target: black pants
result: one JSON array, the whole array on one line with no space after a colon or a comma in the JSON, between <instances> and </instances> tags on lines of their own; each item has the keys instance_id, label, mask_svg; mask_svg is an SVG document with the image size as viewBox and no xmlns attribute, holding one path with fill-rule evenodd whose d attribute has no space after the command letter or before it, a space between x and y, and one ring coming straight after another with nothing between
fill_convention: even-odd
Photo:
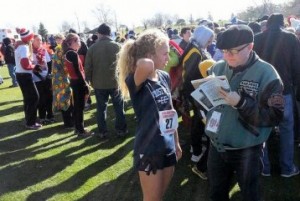
<instances>
[{"instance_id":1,"label":"black pants","mask_svg":"<svg viewBox=\"0 0 300 201\"><path fill-rule=\"evenodd\" d=\"M73 91L74 108L73 112L75 125L75 129L79 132L81 133L84 132L84 121L83 114L85 102L85 96L86 92L85 87L81 81L71 79L70 81L71 87Z\"/></svg>"},{"instance_id":2,"label":"black pants","mask_svg":"<svg viewBox=\"0 0 300 201\"><path fill-rule=\"evenodd\" d=\"M201 154L202 150L202 138L203 136L206 137L204 132L205 128L205 126L202 120L199 107L197 107L192 97L190 95L188 99L192 107L193 112L194 114L192 118L191 131L191 145L193 149L193 154L198 156L199 155Z\"/></svg>"},{"instance_id":3,"label":"black pants","mask_svg":"<svg viewBox=\"0 0 300 201\"><path fill-rule=\"evenodd\" d=\"M74 108L71 104L70 107L65 111L61 110L63 111L61 111L64 124L64 126L69 127L73 127L74 125L74 117L73 112Z\"/></svg>"},{"instance_id":4,"label":"black pants","mask_svg":"<svg viewBox=\"0 0 300 201\"><path fill-rule=\"evenodd\" d=\"M260 164L261 144L253 147L238 150L234 150L223 152L218 152L215 147L211 143L210 147L208 159L208 176L210 183L210 197L212 201L229 201L229 194L234 174L241 190L242 201L259 201L261 196L259 179L260 173Z\"/></svg>"},{"instance_id":5,"label":"black pants","mask_svg":"<svg viewBox=\"0 0 300 201\"><path fill-rule=\"evenodd\" d=\"M44 118L51 119L54 117L52 107L53 96L52 93L52 83L51 79L46 79L42 81L40 81L35 83L40 96L38 107L39 118L42 119L46 119Z\"/></svg>"},{"instance_id":6,"label":"black pants","mask_svg":"<svg viewBox=\"0 0 300 201\"><path fill-rule=\"evenodd\" d=\"M22 92L23 97L24 109L26 125L29 126L33 125L36 123L37 115L37 107L39 100L39 94L35 84L33 81L31 73L16 73L16 78Z\"/></svg>"}]
</instances>

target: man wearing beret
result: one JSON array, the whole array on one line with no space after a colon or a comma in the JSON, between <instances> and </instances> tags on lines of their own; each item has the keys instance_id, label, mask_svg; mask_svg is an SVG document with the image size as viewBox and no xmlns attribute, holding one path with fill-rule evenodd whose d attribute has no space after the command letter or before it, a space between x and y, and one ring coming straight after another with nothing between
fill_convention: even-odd
<instances>
[{"instance_id":1,"label":"man wearing beret","mask_svg":"<svg viewBox=\"0 0 300 201\"><path fill-rule=\"evenodd\" d=\"M252 31L248 25L233 25L218 36L217 43L217 48L221 49L224 54L224 58L209 69L209 74L218 76L225 75L228 79L231 90L229 92L220 88L219 90L220 96L228 103L216 107L208 111L205 132L210 138L212 146L209 151L208 162L208 174L210 182L210 198L214 201L225 201L229 200L229 194L232 178L235 172L240 189L243 201L257 201L261 200L260 193L259 179L260 173L260 156L262 145L268 138L271 132L273 126L277 125L282 118L283 114L283 95L282 97L283 85L281 79L273 66L260 59L252 49L254 37Z\"/></svg>"},{"instance_id":2,"label":"man wearing beret","mask_svg":"<svg viewBox=\"0 0 300 201\"><path fill-rule=\"evenodd\" d=\"M279 160L281 175L283 177L291 177L299 174L299 169L294 163L294 108L293 86L300 86L300 43L295 34L283 30L284 22L284 18L282 14L275 13L268 18L267 25L267 30L255 36L254 47L255 52L264 60L273 65L278 72L284 84L284 89L283 93L285 102L285 106L284 117L279 126L280 143ZM271 171L270 162L268 156L267 146L264 146L263 164L262 175L267 176L271 176Z\"/></svg>"}]
</instances>

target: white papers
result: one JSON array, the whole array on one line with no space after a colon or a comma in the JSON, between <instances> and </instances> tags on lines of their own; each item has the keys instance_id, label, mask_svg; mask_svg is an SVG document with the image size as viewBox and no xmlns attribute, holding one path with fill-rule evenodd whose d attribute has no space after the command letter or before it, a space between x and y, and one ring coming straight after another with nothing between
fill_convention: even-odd
<instances>
[{"instance_id":1,"label":"white papers","mask_svg":"<svg viewBox=\"0 0 300 201\"><path fill-rule=\"evenodd\" d=\"M210 76L202 79L194 80L191 82L196 90L191 93L191 96L204 107L207 111L219 105L223 104L227 104L225 100L219 96L219 88L221 87L225 90L229 92L230 90L230 86L226 77L227 76L219 76L213 77L215 76Z\"/></svg>"}]
</instances>

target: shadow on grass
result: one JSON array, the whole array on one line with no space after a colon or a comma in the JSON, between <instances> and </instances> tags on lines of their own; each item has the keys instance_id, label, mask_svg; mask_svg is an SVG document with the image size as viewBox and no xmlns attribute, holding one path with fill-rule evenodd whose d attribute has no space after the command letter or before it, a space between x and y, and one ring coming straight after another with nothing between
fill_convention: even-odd
<instances>
[{"instance_id":1,"label":"shadow on grass","mask_svg":"<svg viewBox=\"0 0 300 201\"><path fill-rule=\"evenodd\" d=\"M81 170L80 170L74 175L67 180L55 186L47 188L39 192L34 193L30 195L30 196L26 199L30 201L37 200L46 200L56 195L56 194L68 192L72 192L79 188L83 185L91 178L95 176L101 172L112 166L116 163L124 158L128 153L131 149L133 140L132 140L127 143L127 144L122 147L121 147L112 154L97 161L91 164L87 167ZM75 157L78 158L89 153L83 153L85 154L80 153L82 154L71 156L71 158ZM103 149L104 148L100 145L92 149L93 150ZM99 197L97 197L98 199L99 201ZM117 143L117 141L114 142Z\"/></svg>"},{"instance_id":2,"label":"shadow on grass","mask_svg":"<svg viewBox=\"0 0 300 201\"><path fill-rule=\"evenodd\" d=\"M0 102L0 106L4 106L5 105L19 103L22 107L23 105L23 100L21 99L17 100L12 100L8 101ZM21 110L15 110L17 111L12 110L12 112L18 112Z\"/></svg>"},{"instance_id":3,"label":"shadow on grass","mask_svg":"<svg viewBox=\"0 0 300 201\"><path fill-rule=\"evenodd\" d=\"M47 126L44 127L39 130L26 130L24 124L23 126L23 121L19 120L20 121L14 121L6 122L5 125L0 124L0 126L6 127L4 128L5 132L4 132L0 134L1 137L0 142L0 148L1 152L13 151L21 149L24 149L38 142L39 139L44 138L50 137L52 135L60 132L58 128L57 129L58 126L47 127ZM60 131L64 133L64 130Z\"/></svg>"},{"instance_id":4,"label":"shadow on grass","mask_svg":"<svg viewBox=\"0 0 300 201\"><path fill-rule=\"evenodd\" d=\"M85 200L94 201L104 200L115 201L138 201L142 200L142 194L139 182L139 180L137 172L132 169L130 169L130 170L117 177L114 181L106 182L101 185L100 185L92 191L88 192L85 196L80 199L77 200L79 201L87 201Z\"/></svg>"},{"instance_id":5,"label":"shadow on grass","mask_svg":"<svg viewBox=\"0 0 300 201\"><path fill-rule=\"evenodd\" d=\"M0 194L4 194L10 192L12 192L24 189L30 186L34 185L47 179L62 171L67 167L73 164L73 162L79 158L99 150L100 149L104 149L108 146L112 146L116 145L120 143L120 141L106 142L99 144L99 141L94 138L86 139L82 145L69 148L63 151L58 154L44 159L38 160L31 160L19 163L19 164L8 166L0 171L0 181L6 181L1 185ZM118 150L115 154L97 162L85 171L86 169L79 171L73 178L70 183L66 182L70 186L66 185L65 187L68 188L76 188L75 184L79 182L81 185L81 179L83 183L92 176L98 174L101 166L103 171L104 170L112 165L117 161L122 159L127 153L122 148L119 154ZM27 157L30 157L30 155L35 155L36 153L32 151L27 152ZM92 146L93 147L84 151L79 152L81 149ZM58 192L65 188L64 187L59 185ZM70 141L75 140L80 140L76 137ZM75 176L79 174L79 177ZM12 180L9 178L14 178ZM46 194L48 195L48 190ZM128 146L132 146L131 144Z\"/></svg>"},{"instance_id":6,"label":"shadow on grass","mask_svg":"<svg viewBox=\"0 0 300 201\"><path fill-rule=\"evenodd\" d=\"M0 115L2 117L6 117L4 116L10 115L16 113L23 112L23 105L16 105L9 108L10 109L1 110Z\"/></svg>"}]
</instances>

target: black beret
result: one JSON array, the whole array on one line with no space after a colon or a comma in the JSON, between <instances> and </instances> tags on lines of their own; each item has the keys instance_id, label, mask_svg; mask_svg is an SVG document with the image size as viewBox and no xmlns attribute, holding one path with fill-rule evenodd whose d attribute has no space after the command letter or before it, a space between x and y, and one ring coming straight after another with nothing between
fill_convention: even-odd
<instances>
[{"instance_id":1,"label":"black beret","mask_svg":"<svg viewBox=\"0 0 300 201\"><path fill-rule=\"evenodd\" d=\"M98 28L98 33L104 35L108 35L108 37L111 33L111 28L105 23L101 24Z\"/></svg>"},{"instance_id":2,"label":"black beret","mask_svg":"<svg viewBox=\"0 0 300 201\"><path fill-rule=\"evenodd\" d=\"M267 27L269 27L273 25L277 26L281 27L279 26L284 26L284 19L283 15L278 13L275 13L271 15L270 16L268 19L267 23Z\"/></svg>"},{"instance_id":3,"label":"black beret","mask_svg":"<svg viewBox=\"0 0 300 201\"><path fill-rule=\"evenodd\" d=\"M226 30L220 33L217 38L217 43L216 45L218 49L231 49L238 46L245 44L252 43L254 40L254 36L253 32L249 26L247 25L240 24L238 25L233 25L231 26Z\"/></svg>"}]
</instances>

